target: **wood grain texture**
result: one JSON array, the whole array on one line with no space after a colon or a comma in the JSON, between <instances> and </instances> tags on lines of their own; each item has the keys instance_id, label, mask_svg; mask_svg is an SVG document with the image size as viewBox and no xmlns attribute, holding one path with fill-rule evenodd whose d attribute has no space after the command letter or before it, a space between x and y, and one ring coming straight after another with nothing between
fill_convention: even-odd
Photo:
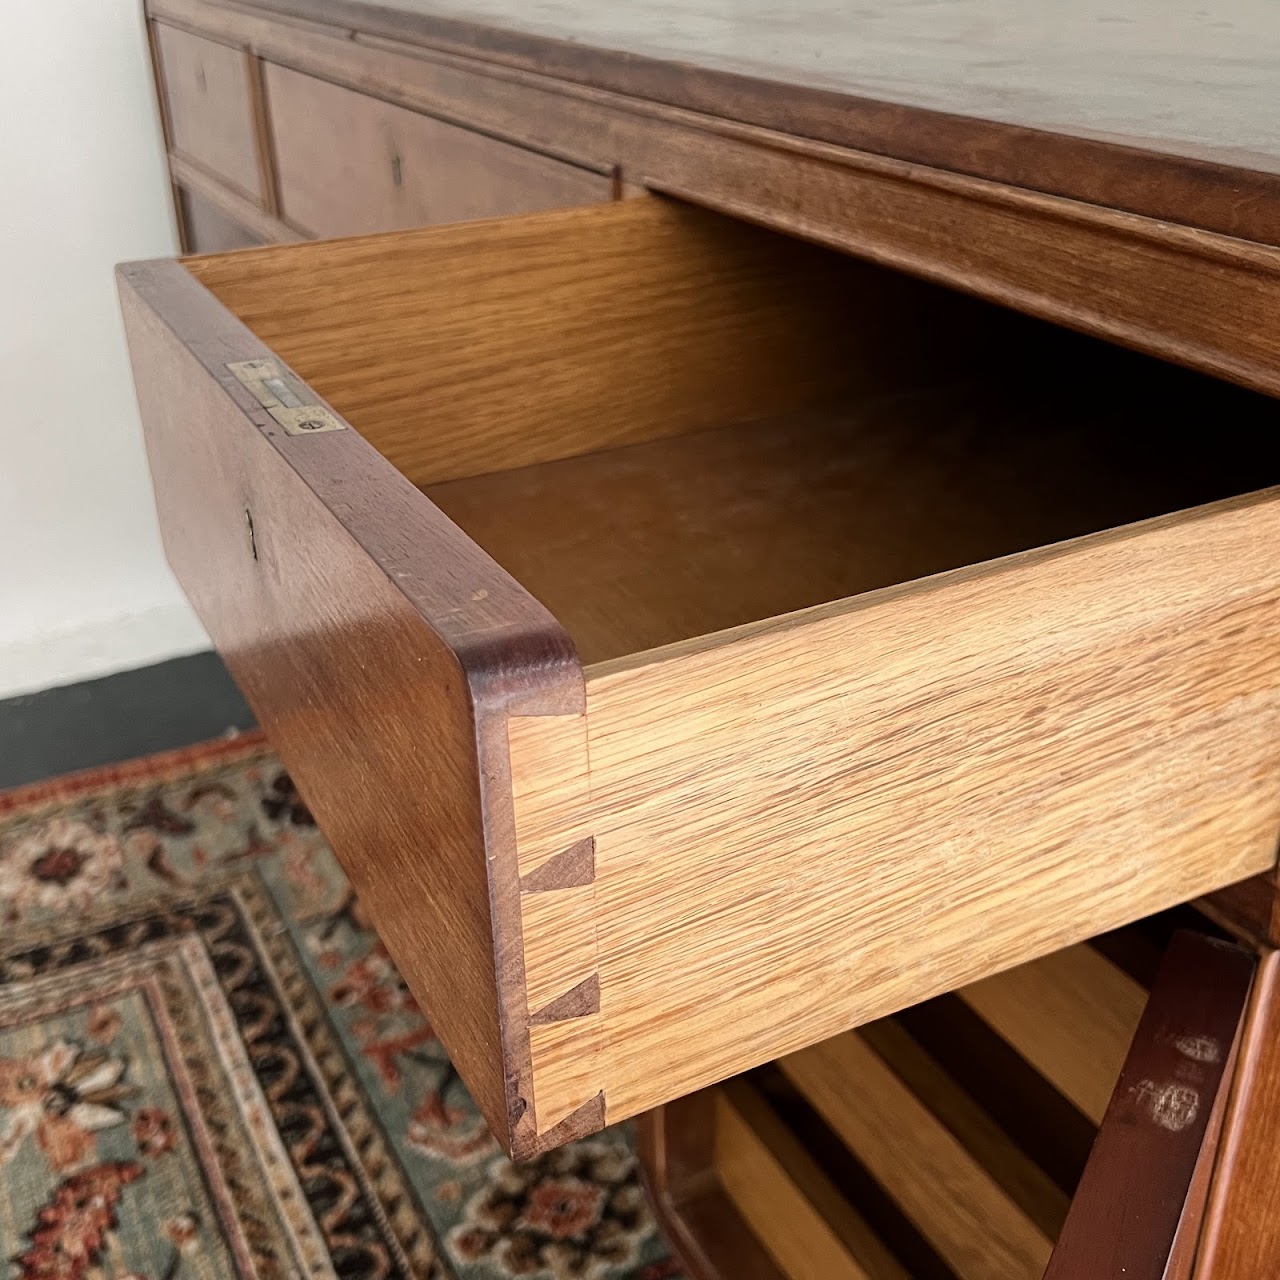
<instances>
[{"instance_id":1,"label":"wood grain texture","mask_svg":"<svg viewBox=\"0 0 1280 1280\"><path fill-rule=\"evenodd\" d=\"M869 1275L819 1213L803 1195L752 1125L742 1116L731 1097L721 1089L716 1096L715 1166L728 1195L755 1231L788 1280L869 1280Z\"/></svg>"},{"instance_id":2,"label":"wood grain texture","mask_svg":"<svg viewBox=\"0 0 1280 1280\"><path fill-rule=\"evenodd\" d=\"M1228 1089L1231 1054L1247 1005L1256 960L1244 949L1183 932L1170 945L1044 1280L1089 1280L1102 1276L1122 1276L1129 1280L1174 1280L1168 1266L1184 1219L1198 1215L1198 1206L1189 1202L1203 1168L1202 1149L1220 1093ZM1264 1275L1265 1267L1237 1274Z\"/></svg>"},{"instance_id":3,"label":"wood grain texture","mask_svg":"<svg viewBox=\"0 0 1280 1280\"><path fill-rule=\"evenodd\" d=\"M1027 322L1015 331L980 307L963 316L974 351L1000 351L1019 372L1005 375L1005 364L966 360L963 376L947 376L955 348L953 300L942 294L939 308L897 318L885 304L869 315L881 335L914 355L861 376L859 389L816 409L424 487L424 492L555 614L573 637L584 663L600 662L1208 501L1280 478L1280 453L1263 444L1280 418L1273 402L1244 396ZM1232 466L1206 464L1195 437L1202 413L1230 419L1221 445ZM1075 370L1075 388L1046 398L1043 387L1066 362ZM1134 423L1135 413L1163 421L1168 429L1153 434ZM852 318L844 323L846 341L861 341ZM1110 1081L1096 1097L1098 1117L1110 1094ZM1111 1063L1118 1072L1127 1037ZM541 820L531 813L528 840Z\"/></svg>"},{"instance_id":4,"label":"wood grain texture","mask_svg":"<svg viewBox=\"0 0 1280 1280\"><path fill-rule=\"evenodd\" d=\"M163 91L166 95L171 146L180 154L207 169L252 200L262 201L262 185L249 63L245 51L160 23L155 25L155 44L163 70Z\"/></svg>"},{"instance_id":5,"label":"wood grain texture","mask_svg":"<svg viewBox=\"0 0 1280 1280\"><path fill-rule=\"evenodd\" d=\"M1079 944L964 988L960 995L976 1012L1097 1125L1101 1123L1148 997L1145 990L1090 946Z\"/></svg>"},{"instance_id":6,"label":"wood grain texture","mask_svg":"<svg viewBox=\"0 0 1280 1280\"><path fill-rule=\"evenodd\" d=\"M781 1060L781 1068L920 1229L962 1280L1038 1280L1050 1255L1051 1243L856 1033L848 1033Z\"/></svg>"},{"instance_id":7,"label":"wood grain texture","mask_svg":"<svg viewBox=\"0 0 1280 1280\"><path fill-rule=\"evenodd\" d=\"M1243 16L1148 3L1112 13L1096 2L1053 13L993 0L963 0L936 11L881 4L855 9L809 2L780 23L768 6L680 0L664 5L515 5L503 0L465 7L427 0L368 3L345 0L257 0L261 12L308 16L382 39L554 76L568 82L772 128L824 141L1255 239L1280 240L1276 215L1276 149L1269 133L1268 59L1277 26L1263 10Z\"/></svg>"},{"instance_id":8,"label":"wood grain texture","mask_svg":"<svg viewBox=\"0 0 1280 1280\"><path fill-rule=\"evenodd\" d=\"M320 237L346 236L440 223L456 222L601 202L613 198L613 175L589 171L280 66L268 65L265 77L277 157L282 212L289 221Z\"/></svg>"},{"instance_id":9,"label":"wood grain texture","mask_svg":"<svg viewBox=\"0 0 1280 1280\"><path fill-rule=\"evenodd\" d=\"M1280 687L1275 651L1280 574L1267 548L1280 531L1280 504L1272 491L1087 539L588 669L586 716L591 806L577 826L596 837L596 922L609 1118L618 1119L841 1030L1020 963L1271 865L1280 803L1275 787Z\"/></svg>"},{"instance_id":10,"label":"wood grain texture","mask_svg":"<svg viewBox=\"0 0 1280 1280\"><path fill-rule=\"evenodd\" d=\"M407 477L422 485L648 440L813 404L859 384L885 385L896 368L904 384L913 364L883 335L934 305L939 318L974 310L909 281L675 202L639 199L581 209L257 253L248 272L236 258L192 265L204 284L332 403ZM853 349L836 321L835 307L850 288L879 319Z\"/></svg>"},{"instance_id":11,"label":"wood grain texture","mask_svg":"<svg viewBox=\"0 0 1280 1280\"><path fill-rule=\"evenodd\" d=\"M1280 1121L1280 953L1268 950L1260 964L1241 1039L1238 1066L1231 1093L1195 1271L1196 1280L1249 1280L1274 1274L1280 1264L1280 1188L1275 1177L1277 1126Z\"/></svg>"},{"instance_id":12,"label":"wood grain texture","mask_svg":"<svg viewBox=\"0 0 1280 1280\"><path fill-rule=\"evenodd\" d=\"M602 1123L600 1102L538 1134L531 1105L530 1045L506 749L506 714L567 713L581 706L581 675L570 644L552 618L413 490L351 429L297 437L285 434L226 367L229 362L267 357L263 346L177 263L123 267L121 289L167 554L209 631L314 809L386 942L501 1142L523 1155Z\"/></svg>"},{"instance_id":13,"label":"wood grain texture","mask_svg":"<svg viewBox=\"0 0 1280 1280\"><path fill-rule=\"evenodd\" d=\"M983 1107L944 1067L923 1050L897 1019L889 1018L866 1024L858 1029L858 1035L911 1092L983 1168L1034 1225L1051 1241L1057 1238L1068 1209L1069 1197L1055 1184L1050 1176L1010 1137ZM955 1047L958 1055L970 1053L971 1042L959 1041ZM999 977L987 981L998 984Z\"/></svg>"},{"instance_id":14,"label":"wood grain texture","mask_svg":"<svg viewBox=\"0 0 1280 1280\"><path fill-rule=\"evenodd\" d=\"M748 1161L760 1170L767 1185L781 1178L791 1187L796 1216L819 1220L828 1240L835 1242L871 1280L907 1280L908 1273L866 1218L848 1199L849 1188L836 1184L796 1133L779 1117L747 1077L729 1081L715 1090L718 1117L731 1110L730 1124L737 1129L729 1141L745 1148ZM742 1211L755 1232L763 1237L770 1228L770 1221L784 1216L783 1195L760 1195L758 1187L754 1191L757 1212ZM723 1183L729 1185L723 1158L716 1156L717 1171ZM721 1118L717 1125L717 1145L728 1127ZM789 1225L773 1223L789 1242Z\"/></svg>"},{"instance_id":15,"label":"wood grain texture","mask_svg":"<svg viewBox=\"0 0 1280 1280\"><path fill-rule=\"evenodd\" d=\"M1153 214L1146 218L1026 189L1018 172L996 181L947 170L955 139L939 133L943 152L927 164L804 136L776 117L768 128L738 113L668 105L448 52L355 40L288 28L258 15L191 0L150 0L154 12L202 22L298 67L531 147L600 167L620 165L626 182L659 189L858 254L1275 394L1280 392L1280 258L1274 248L1173 225L1180 205L1217 210L1205 222L1235 234L1276 239L1273 206L1212 166L1173 197L1161 191L1154 202L1129 199L1158 191L1142 163L1132 173L1123 203ZM1066 172L1096 176L1101 170L1077 159ZM911 125L902 136L931 140L932 130ZM844 120L850 100L840 99L831 119ZM1104 175L1095 195L1102 206L1111 180ZM1013 138L1008 153L1017 156L1024 140ZM1270 218L1270 233L1254 224Z\"/></svg>"}]
</instances>

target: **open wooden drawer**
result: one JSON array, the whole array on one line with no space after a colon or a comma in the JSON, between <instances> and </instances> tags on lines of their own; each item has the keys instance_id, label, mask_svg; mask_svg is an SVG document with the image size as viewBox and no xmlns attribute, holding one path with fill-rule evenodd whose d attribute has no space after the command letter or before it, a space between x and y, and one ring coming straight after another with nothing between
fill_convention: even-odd
<instances>
[{"instance_id":1,"label":"open wooden drawer","mask_svg":"<svg viewBox=\"0 0 1280 1280\"><path fill-rule=\"evenodd\" d=\"M521 1156L1272 865L1280 811L1280 494L1251 492L1280 479L1280 422L1273 402L872 266L686 206L645 199L559 213L121 268L121 288L166 546L176 572L333 843L390 949L500 1139Z\"/></svg>"}]
</instances>

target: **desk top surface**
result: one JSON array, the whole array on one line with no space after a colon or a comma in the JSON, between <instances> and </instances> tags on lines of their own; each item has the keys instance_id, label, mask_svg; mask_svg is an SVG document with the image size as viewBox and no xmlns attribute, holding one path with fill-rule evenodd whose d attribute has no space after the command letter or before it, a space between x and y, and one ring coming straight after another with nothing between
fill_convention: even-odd
<instances>
[{"instance_id":1,"label":"desk top surface","mask_svg":"<svg viewBox=\"0 0 1280 1280\"><path fill-rule=\"evenodd\" d=\"M607 50L997 122L1129 143L1145 148L1280 174L1280 6L1273 0L915 0L650 0L350 0L342 7L457 20Z\"/></svg>"},{"instance_id":2,"label":"desk top surface","mask_svg":"<svg viewBox=\"0 0 1280 1280\"><path fill-rule=\"evenodd\" d=\"M932 0L749 0L234 0L242 4L514 65L523 69L811 139L1280 246L1280 4L1273 0Z\"/></svg>"}]
</instances>

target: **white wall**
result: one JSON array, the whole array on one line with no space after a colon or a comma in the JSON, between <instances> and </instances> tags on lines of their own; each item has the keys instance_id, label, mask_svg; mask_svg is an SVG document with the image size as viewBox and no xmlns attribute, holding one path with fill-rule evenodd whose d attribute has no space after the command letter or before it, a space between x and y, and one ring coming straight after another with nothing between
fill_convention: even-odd
<instances>
[{"instance_id":1,"label":"white wall","mask_svg":"<svg viewBox=\"0 0 1280 1280\"><path fill-rule=\"evenodd\" d=\"M5 39L0 42L0 697L139 665L208 645L162 558L112 274L116 261L173 254L176 244L138 0L26 0L5 6Z\"/></svg>"}]
</instances>

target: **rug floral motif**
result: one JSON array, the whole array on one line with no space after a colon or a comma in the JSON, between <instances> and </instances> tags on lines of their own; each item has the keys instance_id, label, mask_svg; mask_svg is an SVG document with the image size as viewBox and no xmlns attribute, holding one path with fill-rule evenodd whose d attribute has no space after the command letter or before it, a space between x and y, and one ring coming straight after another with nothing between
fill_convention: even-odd
<instances>
[{"instance_id":1,"label":"rug floral motif","mask_svg":"<svg viewBox=\"0 0 1280 1280\"><path fill-rule=\"evenodd\" d=\"M0 1276L23 1280L383 1280L487 1280L513 1276L559 1280L674 1280L682 1274L653 1226L626 1131L615 1129L518 1166L504 1158L373 930L302 800L266 745L251 738L0 796Z\"/></svg>"}]
</instances>

